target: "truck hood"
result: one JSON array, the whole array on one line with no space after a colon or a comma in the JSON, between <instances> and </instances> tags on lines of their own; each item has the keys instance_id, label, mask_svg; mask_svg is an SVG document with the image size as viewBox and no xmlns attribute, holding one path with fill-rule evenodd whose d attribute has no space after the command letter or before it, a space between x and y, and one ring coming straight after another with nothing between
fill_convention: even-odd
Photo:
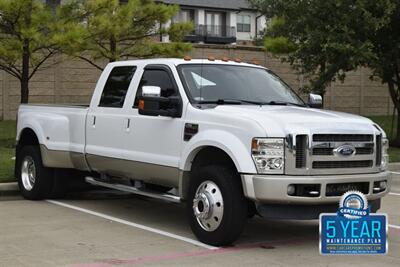
<instances>
[{"instance_id":1,"label":"truck hood","mask_svg":"<svg viewBox=\"0 0 400 267\"><path fill-rule=\"evenodd\" d=\"M259 124L266 131L266 136L273 137L283 137L289 134L311 134L315 133L338 134L372 134L378 131L372 121L366 118L356 115L340 112L317 109L307 108L292 106L274 106L266 105L262 106L244 105L237 106L229 105L221 105L216 107L214 111L253 120Z\"/></svg>"}]
</instances>

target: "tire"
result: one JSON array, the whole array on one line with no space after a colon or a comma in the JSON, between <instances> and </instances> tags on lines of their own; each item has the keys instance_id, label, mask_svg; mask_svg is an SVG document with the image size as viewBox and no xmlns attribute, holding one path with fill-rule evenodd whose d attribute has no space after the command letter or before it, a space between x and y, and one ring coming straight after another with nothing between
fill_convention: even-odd
<instances>
[{"instance_id":1,"label":"tire","mask_svg":"<svg viewBox=\"0 0 400 267\"><path fill-rule=\"evenodd\" d=\"M258 212L256 206L254 202L250 200L247 201L248 205L248 216L246 216L250 219L254 217L256 216L254 215L258 215Z\"/></svg>"},{"instance_id":2,"label":"tire","mask_svg":"<svg viewBox=\"0 0 400 267\"><path fill-rule=\"evenodd\" d=\"M23 197L30 200L38 200L43 199L49 197L53 186L53 170L49 168L44 167L42 163L41 154L40 150L38 146L24 146L19 153L17 168L17 178L20 191Z\"/></svg>"},{"instance_id":3,"label":"tire","mask_svg":"<svg viewBox=\"0 0 400 267\"><path fill-rule=\"evenodd\" d=\"M71 170L63 169L54 169L54 176L53 185L49 197L53 199L59 199L64 198L69 189L69 182L71 178L72 172Z\"/></svg>"},{"instance_id":4,"label":"tire","mask_svg":"<svg viewBox=\"0 0 400 267\"><path fill-rule=\"evenodd\" d=\"M243 230L248 214L248 206L247 199L244 197L240 178L237 172L228 167L217 165L206 165L193 171L189 188L188 200L186 209L192 231L199 240L204 243L215 246L222 246L229 245L238 239Z\"/></svg>"}]
</instances>

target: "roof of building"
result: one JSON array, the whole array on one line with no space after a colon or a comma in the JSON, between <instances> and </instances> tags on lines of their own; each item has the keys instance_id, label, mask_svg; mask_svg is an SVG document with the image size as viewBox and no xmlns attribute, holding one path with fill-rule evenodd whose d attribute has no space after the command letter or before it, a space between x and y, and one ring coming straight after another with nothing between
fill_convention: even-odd
<instances>
[{"instance_id":1,"label":"roof of building","mask_svg":"<svg viewBox=\"0 0 400 267\"><path fill-rule=\"evenodd\" d=\"M252 9L249 4L247 0L158 0L160 1L169 4L176 4L184 6L205 7L223 9L232 9L236 10L243 9Z\"/></svg>"}]
</instances>

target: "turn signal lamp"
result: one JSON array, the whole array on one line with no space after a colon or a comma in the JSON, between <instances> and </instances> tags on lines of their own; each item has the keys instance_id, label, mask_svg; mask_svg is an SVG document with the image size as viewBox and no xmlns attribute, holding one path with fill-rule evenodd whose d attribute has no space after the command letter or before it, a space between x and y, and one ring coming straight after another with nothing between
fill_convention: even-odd
<instances>
[{"instance_id":1,"label":"turn signal lamp","mask_svg":"<svg viewBox=\"0 0 400 267\"><path fill-rule=\"evenodd\" d=\"M143 110L144 108L145 103L144 100L139 100L138 109Z\"/></svg>"},{"instance_id":2,"label":"turn signal lamp","mask_svg":"<svg viewBox=\"0 0 400 267\"><path fill-rule=\"evenodd\" d=\"M252 140L251 149L252 157L258 173L261 174L267 174L272 173L279 174L283 174L284 168L284 145L285 143L283 138L255 138Z\"/></svg>"}]
</instances>

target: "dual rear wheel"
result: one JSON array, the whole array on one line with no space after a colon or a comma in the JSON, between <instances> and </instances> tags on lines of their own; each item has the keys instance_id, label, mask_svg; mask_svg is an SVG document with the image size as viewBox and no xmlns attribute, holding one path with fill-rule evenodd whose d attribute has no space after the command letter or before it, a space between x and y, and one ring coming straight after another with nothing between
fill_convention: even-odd
<instances>
[{"instance_id":1,"label":"dual rear wheel","mask_svg":"<svg viewBox=\"0 0 400 267\"><path fill-rule=\"evenodd\" d=\"M17 178L20 191L24 198L32 200L38 200L46 198L62 198L68 189L68 183L67 185L68 178L64 176L64 172L43 166L40 149L38 146L23 146L19 152L17 166Z\"/></svg>"}]
</instances>

